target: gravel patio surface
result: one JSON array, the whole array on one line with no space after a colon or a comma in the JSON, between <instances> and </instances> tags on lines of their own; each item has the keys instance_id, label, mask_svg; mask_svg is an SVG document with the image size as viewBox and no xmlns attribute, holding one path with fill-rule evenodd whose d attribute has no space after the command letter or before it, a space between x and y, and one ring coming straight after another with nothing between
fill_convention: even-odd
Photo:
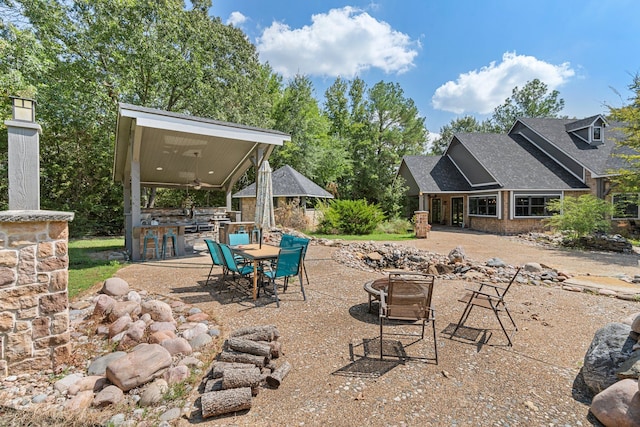
<instances>
[{"instance_id":1,"label":"gravel patio surface","mask_svg":"<svg viewBox=\"0 0 640 427\"><path fill-rule=\"evenodd\" d=\"M620 321L640 311L640 303L590 294L564 291L559 288L516 284L508 294L509 307L520 330L515 334L513 347L509 347L492 312L477 309L466 324L482 330L475 341L449 337L448 331L461 315L464 305L457 300L471 284L463 281L436 280L434 299L439 364L411 361L404 364L356 358L355 364L350 361L349 344L354 343L357 357L362 352L361 342L378 336L378 315L369 313L363 285L368 280L383 277L382 273L356 270L334 261L332 255L336 248L310 245L306 261L311 284L305 287L308 301L303 301L298 284L294 283L282 297L280 309L269 296L256 300L234 298L229 292L220 293L213 283L205 285L211 262L206 252L193 257L129 265L117 273L133 288L164 295L196 306L209 314L221 325L223 335L242 326L275 324L281 332L285 353L283 358L294 367L278 389L261 389L249 411L213 419L180 420L180 425L322 426L326 425L407 426L457 425L461 426L518 425L573 426L598 424L588 412L590 398L580 392L578 376L585 353L596 331L607 323ZM496 256L511 264L537 262L575 274L611 276L621 273L638 274L638 256L544 249L509 238L461 230L439 229L431 232L429 238L399 243L445 254L460 244L468 257L480 263ZM433 342L429 329L425 340L405 348L409 356L432 356Z\"/></svg>"}]
</instances>

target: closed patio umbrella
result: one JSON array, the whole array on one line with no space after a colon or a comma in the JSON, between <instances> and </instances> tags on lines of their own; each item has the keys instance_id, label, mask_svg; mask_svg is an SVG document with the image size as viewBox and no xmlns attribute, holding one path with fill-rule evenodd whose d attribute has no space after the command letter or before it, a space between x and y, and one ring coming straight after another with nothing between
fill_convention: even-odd
<instances>
[{"instance_id":1,"label":"closed patio umbrella","mask_svg":"<svg viewBox=\"0 0 640 427\"><path fill-rule=\"evenodd\" d=\"M275 226L274 210L273 203L272 176L272 170L267 159L262 163L257 176L255 222L258 226L264 229L269 229Z\"/></svg>"}]
</instances>

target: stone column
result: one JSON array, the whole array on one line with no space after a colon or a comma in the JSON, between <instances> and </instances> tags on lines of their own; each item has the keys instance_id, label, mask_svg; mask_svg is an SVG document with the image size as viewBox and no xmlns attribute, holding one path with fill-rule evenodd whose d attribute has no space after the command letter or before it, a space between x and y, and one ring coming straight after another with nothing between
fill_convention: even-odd
<instances>
[{"instance_id":1,"label":"stone column","mask_svg":"<svg viewBox=\"0 0 640 427\"><path fill-rule=\"evenodd\" d=\"M0 211L0 377L38 370L51 370L66 363L71 353L69 325L68 279L68 222L73 219L74 213L34 210Z\"/></svg>"},{"instance_id":2,"label":"stone column","mask_svg":"<svg viewBox=\"0 0 640 427\"><path fill-rule=\"evenodd\" d=\"M429 232L431 228L430 224L428 223L429 211L414 211L415 225L415 232L416 238L427 238Z\"/></svg>"}]
</instances>

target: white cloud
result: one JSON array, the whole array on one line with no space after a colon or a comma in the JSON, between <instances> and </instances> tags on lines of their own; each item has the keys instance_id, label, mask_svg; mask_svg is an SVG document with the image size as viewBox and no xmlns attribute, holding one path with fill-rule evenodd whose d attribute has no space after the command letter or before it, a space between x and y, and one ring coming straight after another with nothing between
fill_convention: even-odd
<instances>
[{"instance_id":1,"label":"white cloud","mask_svg":"<svg viewBox=\"0 0 640 427\"><path fill-rule=\"evenodd\" d=\"M428 152L432 149L434 141L438 140L441 136L441 134L434 132L429 132L427 136L427 137L426 151Z\"/></svg>"},{"instance_id":2,"label":"white cloud","mask_svg":"<svg viewBox=\"0 0 640 427\"><path fill-rule=\"evenodd\" d=\"M378 68L387 73L402 73L414 66L413 61L418 53L414 47L419 46L418 41L412 41L408 35L393 30L387 22L377 20L365 12L348 6L340 9L332 9L325 14L312 15L312 24L298 29L292 29L283 23L273 22L257 40L257 48L262 60L268 61L275 71L287 77L299 74L334 77L339 76L350 78L367 69Z\"/></svg>"},{"instance_id":3,"label":"white cloud","mask_svg":"<svg viewBox=\"0 0 640 427\"><path fill-rule=\"evenodd\" d=\"M515 86L522 88L527 82L537 78L546 84L551 91L566 83L576 72L570 68L570 64L566 62L559 65L555 65L539 60L532 56L518 55L514 52L505 52L502 58L502 62L496 65L495 60L488 66L459 75L456 81L449 81L437 89L432 98L432 103L434 108L459 114L466 113L474 113L487 114L492 112L495 107L502 104L510 96Z\"/></svg>"},{"instance_id":4,"label":"white cloud","mask_svg":"<svg viewBox=\"0 0 640 427\"><path fill-rule=\"evenodd\" d=\"M232 25L236 27L240 26L241 25L245 22L247 21L247 17L240 12L236 11L235 11L231 13L226 22L227 25Z\"/></svg>"}]
</instances>

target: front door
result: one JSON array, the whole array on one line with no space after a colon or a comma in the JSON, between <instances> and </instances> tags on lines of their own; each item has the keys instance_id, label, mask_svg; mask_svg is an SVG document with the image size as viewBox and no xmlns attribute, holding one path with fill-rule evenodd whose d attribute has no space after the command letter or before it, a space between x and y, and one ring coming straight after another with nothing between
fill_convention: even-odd
<instances>
[{"instance_id":1,"label":"front door","mask_svg":"<svg viewBox=\"0 0 640 427\"><path fill-rule=\"evenodd\" d=\"M431 223L436 224L440 224L442 220L442 200L440 199L432 199L431 202Z\"/></svg>"},{"instance_id":2,"label":"front door","mask_svg":"<svg viewBox=\"0 0 640 427\"><path fill-rule=\"evenodd\" d=\"M463 197L456 197L451 199L451 204L452 206L451 210L451 214L452 218L451 223L454 226L459 226L457 227L463 226L464 220L464 201Z\"/></svg>"}]
</instances>

